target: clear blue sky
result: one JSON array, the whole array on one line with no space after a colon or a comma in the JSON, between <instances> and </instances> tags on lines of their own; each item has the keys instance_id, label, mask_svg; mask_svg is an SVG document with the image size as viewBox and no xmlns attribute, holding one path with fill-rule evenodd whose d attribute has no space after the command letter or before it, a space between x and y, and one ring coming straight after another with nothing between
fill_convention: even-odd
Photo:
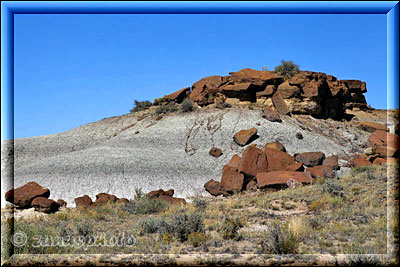
<instances>
[{"instance_id":1,"label":"clear blue sky","mask_svg":"<svg viewBox=\"0 0 400 267\"><path fill-rule=\"evenodd\" d=\"M191 85L201 78L211 75L226 75L230 72L246 68L260 69L265 65L271 70L282 60L293 60L303 69L323 72L334 75L341 79L359 79L367 82L367 101L373 108L386 108L386 60L386 15L38 15L16 14L15 19L15 138L35 136L58 133L104 118L128 113L133 106L133 100L151 100Z\"/></svg>"}]
</instances>

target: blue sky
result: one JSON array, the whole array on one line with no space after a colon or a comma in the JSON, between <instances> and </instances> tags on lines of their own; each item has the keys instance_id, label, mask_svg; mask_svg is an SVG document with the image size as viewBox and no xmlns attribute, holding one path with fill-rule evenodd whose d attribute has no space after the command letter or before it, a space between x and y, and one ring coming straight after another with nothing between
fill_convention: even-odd
<instances>
[{"instance_id":1,"label":"blue sky","mask_svg":"<svg viewBox=\"0 0 400 267\"><path fill-rule=\"evenodd\" d=\"M295 61L303 69L323 72L334 75L341 79L359 79L367 82L367 102L374 108L387 108L386 45L386 15L193 15L42 15L16 14L14 27L15 41L15 126L15 138L27 137L58 133L108 117L125 114L132 108L134 100L151 100L191 85L201 78L211 75L223 75L245 68L259 69L263 66L273 69L282 59Z\"/></svg>"}]
</instances>

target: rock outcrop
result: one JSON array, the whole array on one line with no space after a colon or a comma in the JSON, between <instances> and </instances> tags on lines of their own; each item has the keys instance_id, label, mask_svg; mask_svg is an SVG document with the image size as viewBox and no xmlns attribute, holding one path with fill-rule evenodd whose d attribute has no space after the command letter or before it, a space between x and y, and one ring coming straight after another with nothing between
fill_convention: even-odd
<instances>
[{"instance_id":1,"label":"rock outcrop","mask_svg":"<svg viewBox=\"0 0 400 267\"><path fill-rule=\"evenodd\" d=\"M5 194L5 198L7 202L13 203L16 207L21 208L28 208L32 207L31 203L35 198L40 197L48 198L50 195L50 190L46 188L44 188L35 182L30 182L18 188L10 190Z\"/></svg>"}]
</instances>

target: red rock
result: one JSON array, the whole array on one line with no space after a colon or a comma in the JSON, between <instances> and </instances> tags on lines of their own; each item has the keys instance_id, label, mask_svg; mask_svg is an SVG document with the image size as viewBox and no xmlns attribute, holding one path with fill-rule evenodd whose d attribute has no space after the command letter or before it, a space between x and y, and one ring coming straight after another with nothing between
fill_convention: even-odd
<instances>
[{"instance_id":1,"label":"red rock","mask_svg":"<svg viewBox=\"0 0 400 267\"><path fill-rule=\"evenodd\" d=\"M247 144L252 141L252 138L256 137L257 133L257 128L253 128L255 127L245 130L241 130L234 135L233 139L235 142L236 143L241 146L245 146Z\"/></svg>"},{"instance_id":2,"label":"red rock","mask_svg":"<svg viewBox=\"0 0 400 267\"><path fill-rule=\"evenodd\" d=\"M236 155L233 155L231 159L227 165L235 168L239 168L240 160L241 162L241 157L235 154Z\"/></svg>"},{"instance_id":3,"label":"red rock","mask_svg":"<svg viewBox=\"0 0 400 267\"><path fill-rule=\"evenodd\" d=\"M210 149L209 154L214 157L219 158L222 154L222 150L218 148L213 147L213 148Z\"/></svg>"},{"instance_id":4,"label":"red rock","mask_svg":"<svg viewBox=\"0 0 400 267\"><path fill-rule=\"evenodd\" d=\"M256 190L257 188L257 182L254 180L252 180L248 182L246 186L246 190Z\"/></svg>"},{"instance_id":5,"label":"red rock","mask_svg":"<svg viewBox=\"0 0 400 267\"><path fill-rule=\"evenodd\" d=\"M166 191L164 191L163 195L170 196L171 198L174 194L174 189L170 189Z\"/></svg>"},{"instance_id":6,"label":"red rock","mask_svg":"<svg viewBox=\"0 0 400 267\"><path fill-rule=\"evenodd\" d=\"M373 160L373 164L378 165L385 165L387 164L387 160L383 158L378 157L379 158L376 158Z\"/></svg>"},{"instance_id":7,"label":"red rock","mask_svg":"<svg viewBox=\"0 0 400 267\"><path fill-rule=\"evenodd\" d=\"M219 87L224 83L224 81L223 77L219 76L210 76L202 79L192 85L192 91L190 94L190 99L194 102L199 103L197 104L202 105L211 104L211 101L209 104L209 96L213 95L217 92Z\"/></svg>"},{"instance_id":8,"label":"red rock","mask_svg":"<svg viewBox=\"0 0 400 267\"><path fill-rule=\"evenodd\" d=\"M268 97L272 96L275 91L275 85L267 85L265 89L262 91L257 92L256 95L257 98L262 97Z\"/></svg>"},{"instance_id":9,"label":"red rock","mask_svg":"<svg viewBox=\"0 0 400 267\"><path fill-rule=\"evenodd\" d=\"M374 132L376 130L387 131L387 127L388 126L373 122L360 122L358 126L358 128L362 129L362 130L370 132Z\"/></svg>"},{"instance_id":10,"label":"red rock","mask_svg":"<svg viewBox=\"0 0 400 267\"><path fill-rule=\"evenodd\" d=\"M358 80L341 80L341 82L345 83L349 89L353 91L355 90L359 91L363 93L366 93L367 91L366 87L366 83Z\"/></svg>"},{"instance_id":11,"label":"red rock","mask_svg":"<svg viewBox=\"0 0 400 267\"><path fill-rule=\"evenodd\" d=\"M67 206L67 202L62 199L58 199L57 202L57 203L60 207L61 208L65 208Z\"/></svg>"},{"instance_id":12,"label":"red rock","mask_svg":"<svg viewBox=\"0 0 400 267\"><path fill-rule=\"evenodd\" d=\"M272 101L275 108L280 114L285 115L289 114L289 109L286 103L283 99L280 93L278 92L276 92L272 97Z\"/></svg>"},{"instance_id":13,"label":"red rock","mask_svg":"<svg viewBox=\"0 0 400 267\"><path fill-rule=\"evenodd\" d=\"M397 135L386 132L387 131L375 130L370 136L368 144L370 146L373 148L380 146L388 146L393 148L398 149L399 139Z\"/></svg>"},{"instance_id":14,"label":"red rock","mask_svg":"<svg viewBox=\"0 0 400 267\"><path fill-rule=\"evenodd\" d=\"M226 164L223 168L221 183L220 185L222 189L228 192L238 192L242 190L243 189L244 179L244 175L240 173L238 173L236 168L231 167L227 165Z\"/></svg>"},{"instance_id":15,"label":"red rock","mask_svg":"<svg viewBox=\"0 0 400 267\"><path fill-rule=\"evenodd\" d=\"M399 159L397 158L389 157L386 159L386 163L389 164L398 164Z\"/></svg>"},{"instance_id":16,"label":"red rock","mask_svg":"<svg viewBox=\"0 0 400 267\"><path fill-rule=\"evenodd\" d=\"M163 97L166 100L171 101L175 101L177 103L181 103L187 96L190 92L190 87L185 87L187 88L182 89L171 94Z\"/></svg>"},{"instance_id":17,"label":"red rock","mask_svg":"<svg viewBox=\"0 0 400 267\"><path fill-rule=\"evenodd\" d=\"M273 149L279 151L286 152L286 149L284 145L279 142L276 141L276 142L267 143L265 146L267 148Z\"/></svg>"},{"instance_id":18,"label":"red rock","mask_svg":"<svg viewBox=\"0 0 400 267\"><path fill-rule=\"evenodd\" d=\"M274 122L282 122L282 120L278 112L268 109L264 109L262 112L261 116L269 121Z\"/></svg>"},{"instance_id":19,"label":"red rock","mask_svg":"<svg viewBox=\"0 0 400 267\"><path fill-rule=\"evenodd\" d=\"M9 190L5 195L5 200L9 202L14 204L16 207L23 208L27 208L31 207L31 204L32 200L38 197L43 197L48 198L50 194L50 193L49 189L45 188L44 188L35 182L28 182L28 183L22 186L15 189Z\"/></svg>"},{"instance_id":20,"label":"red rock","mask_svg":"<svg viewBox=\"0 0 400 267\"><path fill-rule=\"evenodd\" d=\"M284 82L278 86L277 91L278 92L280 93L283 99L288 99L294 97L296 97L300 95L300 88L294 85L290 85L288 81L287 81L285 82Z\"/></svg>"},{"instance_id":21,"label":"red rock","mask_svg":"<svg viewBox=\"0 0 400 267\"><path fill-rule=\"evenodd\" d=\"M249 82L262 86L262 85L279 83L283 80L281 76L276 73L272 71L260 71L247 68L241 70L237 72L230 72L231 77L231 81L237 83L244 83Z\"/></svg>"},{"instance_id":22,"label":"red rock","mask_svg":"<svg viewBox=\"0 0 400 267\"><path fill-rule=\"evenodd\" d=\"M352 166L355 167L368 166L372 164L369 160L362 158L356 158L352 160Z\"/></svg>"},{"instance_id":23,"label":"red rock","mask_svg":"<svg viewBox=\"0 0 400 267\"><path fill-rule=\"evenodd\" d=\"M336 174L334 167L329 165L319 165L321 166L308 167L306 171L311 174L312 177L315 178L319 177L328 178L333 178L337 175Z\"/></svg>"},{"instance_id":24,"label":"red rock","mask_svg":"<svg viewBox=\"0 0 400 267\"><path fill-rule=\"evenodd\" d=\"M49 199L45 197L38 197L34 199L33 198L31 205L35 208L35 212L36 211L47 213L52 213L58 211L58 210L60 206L58 203L51 199Z\"/></svg>"},{"instance_id":25,"label":"red rock","mask_svg":"<svg viewBox=\"0 0 400 267\"><path fill-rule=\"evenodd\" d=\"M283 169L285 171L304 171L304 169L303 162L296 162L298 163L294 163L288 166Z\"/></svg>"},{"instance_id":26,"label":"red rock","mask_svg":"<svg viewBox=\"0 0 400 267\"><path fill-rule=\"evenodd\" d=\"M129 203L129 200L126 198L122 198L118 199L115 203L118 205L123 205Z\"/></svg>"},{"instance_id":27,"label":"red rock","mask_svg":"<svg viewBox=\"0 0 400 267\"><path fill-rule=\"evenodd\" d=\"M295 163L295 161L294 157L290 155L285 152L279 151L265 147L264 151L267 157L268 165L268 171L281 171L287 167Z\"/></svg>"},{"instance_id":28,"label":"red rock","mask_svg":"<svg viewBox=\"0 0 400 267\"><path fill-rule=\"evenodd\" d=\"M108 202L113 203L115 203L116 202L118 198L114 195L105 193L100 193L96 195L96 201L93 203L97 206L99 206L107 204Z\"/></svg>"},{"instance_id":29,"label":"red rock","mask_svg":"<svg viewBox=\"0 0 400 267\"><path fill-rule=\"evenodd\" d=\"M328 157L323 160L322 165L326 165L331 166L336 170L340 169L339 168L338 160L338 156L337 155L333 155L329 157Z\"/></svg>"},{"instance_id":30,"label":"red rock","mask_svg":"<svg viewBox=\"0 0 400 267\"><path fill-rule=\"evenodd\" d=\"M188 203L184 200L186 199L180 198L172 197L165 195L161 195L157 198L160 200L172 205L185 205Z\"/></svg>"},{"instance_id":31,"label":"red rock","mask_svg":"<svg viewBox=\"0 0 400 267\"><path fill-rule=\"evenodd\" d=\"M146 197L153 198L157 198L161 195L164 195L164 190L162 189L158 189L160 190L155 190L150 192L146 194L148 196Z\"/></svg>"},{"instance_id":32,"label":"red rock","mask_svg":"<svg viewBox=\"0 0 400 267\"><path fill-rule=\"evenodd\" d=\"M87 195L84 195L84 196L76 198L75 199L76 208L84 209L92 207L93 201L92 203L92 199Z\"/></svg>"},{"instance_id":33,"label":"red rock","mask_svg":"<svg viewBox=\"0 0 400 267\"><path fill-rule=\"evenodd\" d=\"M259 173L258 173L256 177L257 181L257 186L260 188L273 185L287 185L288 181L292 179L299 183L312 183L313 180L309 174L303 172L289 171L271 171L273 172Z\"/></svg>"},{"instance_id":34,"label":"red rock","mask_svg":"<svg viewBox=\"0 0 400 267\"><path fill-rule=\"evenodd\" d=\"M321 88L323 83L321 81L311 80L313 81L306 82L302 88L303 90L302 96L304 97L311 98L316 97L320 95L320 88Z\"/></svg>"},{"instance_id":35,"label":"red rock","mask_svg":"<svg viewBox=\"0 0 400 267\"><path fill-rule=\"evenodd\" d=\"M241 160L238 168L238 172L243 173L246 175L255 177L257 173L262 172L266 172L268 168L267 158L265 153L254 145L250 145L252 146L249 146L243 151Z\"/></svg>"},{"instance_id":36,"label":"red rock","mask_svg":"<svg viewBox=\"0 0 400 267\"><path fill-rule=\"evenodd\" d=\"M378 146L373 148L373 153L374 153L382 157L394 157L397 153L398 149L392 148L394 147L384 146Z\"/></svg>"},{"instance_id":37,"label":"red rock","mask_svg":"<svg viewBox=\"0 0 400 267\"><path fill-rule=\"evenodd\" d=\"M216 196L220 195L221 194L220 189L221 187L220 182L216 181L212 179L210 180L204 184L204 186L205 190L211 194L211 195Z\"/></svg>"},{"instance_id":38,"label":"red rock","mask_svg":"<svg viewBox=\"0 0 400 267\"><path fill-rule=\"evenodd\" d=\"M260 86L250 83L238 83L240 84L228 85L221 87L221 92L226 96L229 98L236 98L242 101L246 101L255 102L256 100L256 93L259 89L260 91Z\"/></svg>"},{"instance_id":39,"label":"red rock","mask_svg":"<svg viewBox=\"0 0 400 267\"><path fill-rule=\"evenodd\" d=\"M297 154L296 157L296 161L301 161L305 164L304 165L311 167L319 165L321 165L323 161L325 158L325 154L321 152L304 152L306 153Z\"/></svg>"}]
</instances>

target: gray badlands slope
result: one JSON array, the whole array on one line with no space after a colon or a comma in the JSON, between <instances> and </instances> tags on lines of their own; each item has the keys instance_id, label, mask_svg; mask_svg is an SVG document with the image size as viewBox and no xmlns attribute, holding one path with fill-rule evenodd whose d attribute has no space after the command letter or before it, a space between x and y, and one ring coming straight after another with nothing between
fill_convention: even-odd
<instances>
[{"instance_id":1,"label":"gray badlands slope","mask_svg":"<svg viewBox=\"0 0 400 267\"><path fill-rule=\"evenodd\" d=\"M260 146L272 141L278 140L285 145L289 154L310 151L322 151L328 156L333 154L344 155L350 152L349 140L344 139L350 134L344 131L343 144L336 143L330 138L304 130L298 125L299 121L293 118L285 117L283 123L270 122L260 117L260 111L252 110L203 110L192 112L193 113L172 114L157 120L149 115L139 120L137 115L131 114L109 118L79 127L63 133L15 140L14 153L14 188L34 180L50 190L52 199L62 198L67 201L69 206L74 206L73 199L86 194L93 198L100 192L112 193L120 197L132 198L135 188L142 188L144 192L161 188L165 189L174 188L176 197L184 197L207 193L203 189L204 183L210 179L220 179L222 167L235 154L241 154L243 148L233 143L233 135L239 130L254 127L258 128L259 138L253 142ZM4 207L4 192L12 187L10 175L12 168L4 155L8 154L7 146L3 141L2 148L2 196L2 202ZM224 154L218 160L208 154L210 148L215 146L222 149ZM367 137L360 135L357 139L357 143L364 143ZM295 138L296 132L301 132L305 139L299 140ZM258 121L261 126L255 126Z\"/></svg>"}]
</instances>

